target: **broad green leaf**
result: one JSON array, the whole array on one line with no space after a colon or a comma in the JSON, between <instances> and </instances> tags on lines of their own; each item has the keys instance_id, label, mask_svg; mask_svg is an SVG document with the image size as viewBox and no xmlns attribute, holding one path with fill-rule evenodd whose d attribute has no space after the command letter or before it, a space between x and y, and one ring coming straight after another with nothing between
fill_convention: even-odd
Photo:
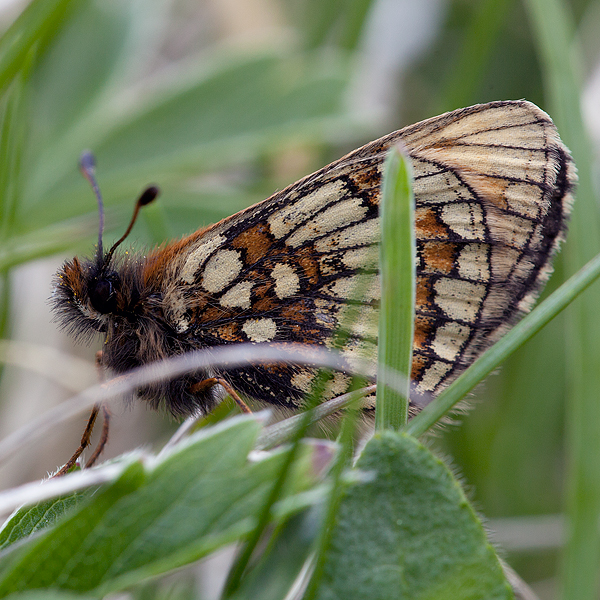
<instances>
[{"instance_id":1,"label":"broad green leaf","mask_svg":"<svg viewBox=\"0 0 600 600\"><path fill-rule=\"evenodd\" d=\"M416 600L474 600L511 599L512 594L495 553L486 538L483 528L458 483L439 459L412 437L389 431L385 431L376 435L367 445L356 467L362 471L368 481L350 486L342 500L325 558L323 573L316 596L320 600L339 598L381 600L405 599Z\"/></svg>"},{"instance_id":2,"label":"broad green leaf","mask_svg":"<svg viewBox=\"0 0 600 600\"><path fill-rule=\"evenodd\" d=\"M85 495L78 492L67 496L37 503L36 505L21 508L15 512L0 530L0 550L4 550L8 546L22 539L30 536L52 525L69 511L80 503Z\"/></svg>"},{"instance_id":3,"label":"broad green leaf","mask_svg":"<svg viewBox=\"0 0 600 600\"><path fill-rule=\"evenodd\" d=\"M49 588L101 594L119 590L150 577L187 564L251 532L273 484L273 480L285 457L285 452L272 453L257 462L248 462L247 458L261 427L255 420L243 417L197 433L165 458L148 467L136 461L112 484L102 488L80 507L50 530L5 554L0 564L0 596L31 589ZM305 446L290 473L279 504L274 507L277 518L284 518L317 500L320 494L298 494L315 485L317 475L311 449Z\"/></svg>"}]
</instances>

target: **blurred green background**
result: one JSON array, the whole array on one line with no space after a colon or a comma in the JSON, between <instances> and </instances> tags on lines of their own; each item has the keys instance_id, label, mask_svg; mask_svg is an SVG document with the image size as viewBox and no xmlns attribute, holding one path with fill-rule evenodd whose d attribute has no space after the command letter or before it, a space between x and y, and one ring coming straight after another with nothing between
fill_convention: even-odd
<instances>
[{"instance_id":1,"label":"blurred green background","mask_svg":"<svg viewBox=\"0 0 600 600\"><path fill-rule=\"evenodd\" d=\"M136 196L148 182L162 188L160 201L144 210L132 237L134 246L145 247L194 231L264 198L358 146L404 125L459 107L493 100L526 98L553 115L580 168L583 196L595 227L597 215L591 173L597 172L600 137L600 1L543 2L506 0L100 0L37 2L9 28L24 6L8 3L0 15L1 26L9 31L0 42L0 195L1 336L57 348L92 361L95 348L76 348L53 326L47 304L53 273L67 256L91 253L96 238L97 212L94 197L76 167L81 150L90 149L97 155L98 177L107 208L106 245L121 235ZM476 391L468 413L430 442L456 467L477 507L496 531L507 560L542 598L554 598L567 490L566 473L574 435L567 436L571 390L579 346L571 323L562 315L537 335ZM5 435L69 395L69 381L53 381L7 365L0 389L0 435ZM53 432L0 469L2 487L37 478L64 462L77 443L84 416L67 431ZM143 408L114 406L114 427L109 452L113 454L156 439L176 424ZM556 52L568 56L566 74L556 67L543 40L544 18L555 18L571 34L569 46L556 39ZM546 294L583 263L571 240L558 260ZM568 118L578 112L559 102L561 84L582 108L589 141L570 133ZM586 350L588 361L580 373L583 380L600 362L600 356ZM581 236L578 243L594 255L597 239ZM19 27L36 33L30 41L18 35Z\"/></svg>"}]
</instances>

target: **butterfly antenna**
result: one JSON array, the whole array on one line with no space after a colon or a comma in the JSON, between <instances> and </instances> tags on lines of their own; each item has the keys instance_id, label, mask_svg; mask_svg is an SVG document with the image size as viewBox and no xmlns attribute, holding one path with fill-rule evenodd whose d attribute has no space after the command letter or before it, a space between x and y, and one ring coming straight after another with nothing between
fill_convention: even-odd
<instances>
[{"instance_id":1,"label":"butterfly antenna","mask_svg":"<svg viewBox=\"0 0 600 600\"><path fill-rule=\"evenodd\" d=\"M141 193L136 203L132 217L128 226L125 232L120 239L115 242L106 255L104 262L105 266L109 264L113 254L116 249L127 237L131 231L136 221L141 208L149 204L159 195L160 191L157 186L149 186Z\"/></svg>"},{"instance_id":2,"label":"butterfly antenna","mask_svg":"<svg viewBox=\"0 0 600 600\"><path fill-rule=\"evenodd\" d=\"M102 242L104 225L104 207L102 198L95 175L95 157L90 151L86 151L80 156L79 167L82 174L90 184L95 194L98 203L99 217L98 251L98 256L102 257L103 251L103 240Z\"/></svg>"},{"instance_id":3,"label":"butterfly antenna","mask_svg":"<svg viewBox=\"0 0 600 600\"><path fill-rule=\"evenodd\" d=\"M90 184L96 196L99 210L98 256L102 258L103 254L104 207L103 201L95 175L95 157L89 150L82 153L79 163L80 170L83 175ZM160 192L159 188L155 186L149 186L140 195L136 203L133 215L127 228L123 235L110 249L103 261L104 265L108 265L116 248L125 240L131 231L137 219L140 209L150 203L157 197Z\"/></svg>"}]
</instances>

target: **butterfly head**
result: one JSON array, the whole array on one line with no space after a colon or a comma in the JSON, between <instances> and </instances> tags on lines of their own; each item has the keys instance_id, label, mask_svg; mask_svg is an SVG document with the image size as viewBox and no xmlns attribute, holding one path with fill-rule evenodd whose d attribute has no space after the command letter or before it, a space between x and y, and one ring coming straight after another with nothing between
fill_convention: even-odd
<instances>
[{"instance_id":1,"label":"butterfly head","mask_svg":"<svg viewBox=\"0 0 600 600\"><path fill-rule=\"evenodd\" d=\"M78 337L87 337L97 332L106 332L108 319L119 311L119 305L123 306L121 278L118 272L111 268L109 263L101 263L96 259L80 259L76 257L71 260L67 261L57 273L52 298L52 302L57 321L71 333Z\"/></svg>"},{"instance_id":2,"label":"butterfly head","mask_svg":"<svg viewBox=\"0 0 600 600\"><path fill-rule=\"evenodd\" d=\"M103 203L94 174L94 159L90 153L83 153L80 163L81 171L91 184L97 197L99 209L99 233L97 249L94 258L81 260L77 257L66 262L58 272L55 278L52 302L57 321L72 334L78 337L89 337L98 332L106 332L111 317L126 313L135 295L135 287L129 282L136 265L115 256L115 251L129 235L141 208L154 200L160 191L153 185L145 189L137 200L132 218L124 234L108 251L104 253L102 240L104 221Z\"/></svg>"}]
</instances>

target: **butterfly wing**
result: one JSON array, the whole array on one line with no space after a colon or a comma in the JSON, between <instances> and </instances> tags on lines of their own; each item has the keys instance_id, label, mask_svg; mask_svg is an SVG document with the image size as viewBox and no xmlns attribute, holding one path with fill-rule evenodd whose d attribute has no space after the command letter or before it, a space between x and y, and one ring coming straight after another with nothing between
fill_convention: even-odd
<instances>
[{"instance_id":1,"label":"butterfly wing","mask_svg":"<svg viewBox=\"0 0 600 600\"><path fill-rule=\"evenodd\" d=\"M378 211L382 165L390 146L401 143L413 162L416 208L417 266L417 300L412 376L416 393L438 393L530 307L551 269L551 260L564 233L576 177L573 163L550 118L533 104L522 101L479 105L445 114L392 133L353 152L260 203L180 242L182 260L175 264L170 287L164 291L165 316L191 348L243 342L297 342L331 347L341 319L349 333L343 348L346 355L376 358L379 287L376 264L379 235ZM294 407L310 387L314 370L284 365L238 369L226 375L238 390L270 403ZM345 392L348 376L338 374L330 384L329 395ZM354 320L343 319L344 307L353 307Z\"/></svg>"}]
</instances>

